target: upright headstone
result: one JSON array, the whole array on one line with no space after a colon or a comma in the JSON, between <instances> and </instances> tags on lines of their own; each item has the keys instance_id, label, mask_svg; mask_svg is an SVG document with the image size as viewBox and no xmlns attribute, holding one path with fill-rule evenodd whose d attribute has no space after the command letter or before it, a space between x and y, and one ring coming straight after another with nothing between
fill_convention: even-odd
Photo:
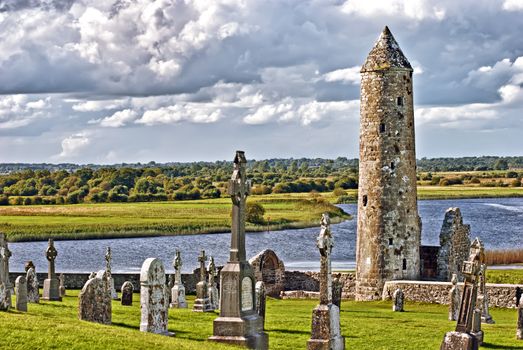
<instances>
[{"instance_id":1,"label":"upright headstone","mask_svg":"<svg viewBox=\"0 0 523 350\"><path fill-rule=\"evenodd\" d=\"M60 285L59 286L60 297L62 297L66 295L65 281L65 277L63 273L62 272L59 276Z\"/></svg>"},{"instance_id":2,"label":"upright headstone","mask_svg":"<svg viewBox=\"0 0 523 350\"><path fill-rule=\"evenodd\" d=\"M119 300L118 295L115 289L114 284L114 279L112 278L111 269L111 263L112 259L111 248L107 246L107 250L105 255L106 265L106 271L110 289L111 297L114 300Z\"/></svg>"},{"instance_id":3,"label":"upright headstone","mask_svg":"<svg viewBox=\"0 0 523 350\"><path fill-rule=\"evenodd\" d=\"M105 270L100 270L95 277L88 280L83 287L79 295L79 304L78 315L80 320L82 320L104 324L111 324L112 320L112 304L108 279L107 274Z\"/></svg>"},{"instance_id":4,"label":"upright headstone","mask_svg":"<svg viewBox=\"0 0 523 350\"><path fill-rule=\"evenodd\" d=\"M474 313L476 308L477 294L480 270L485 258L483 244L477 237L471 245L468 260L464 261L462 267L462 273L465 278L458 316L456 330L452 332L447 332L441 345L440 350L477 350L479 346L478 340L474 334L472 334L473 328Z\"/></svg>"},{"instance_id":5,"label":"upright headstone","mask_svg":"<svg viewBox=\"0 0 523 350\"><path fill-rule=\"evenodd\" d=\"M205 264L207 257L204 250L202 250L198 258L200 265L200 280L196 286L196 297L193 308L193 311L198 312L211 312L214 310L212 306L209 298L208 289L208 284L206 280L206 271Z\"/></svg>"},{"instance_id":6,"label":"upright headstone","mask_svg":"<svg viewBox=\"0 0 523 350\"><path fill-rule=\"evenodd\" d=\"M479 293L478 300L481 300L480 306L481 312L481 323L494 324L495 322L489 312L489 297L488 293L486 289L486 278L487 266L486 264L482 264L480 272L480 280Z\"/></svg>"},{"instance_id":7,"label":"upright headstone","mask_svg":"<svg viewBox=\"0 0 523 350\"><path fill-rule=\"evenodd\" d=\"M0 232L0 284L1 288L0 297L0 310L8 310L11 306L11 290L12 286L9 279L9 260L11 256L11 251L9 250L7 241L4 234Z\"/></svg>"},{"instance_id":8,"label":"upright headstone","mask_svg":"<svg viewBox=\"0 0 523 350\"><path fill-rule=\"evenodd\" d=\"M331 259L331 254L334 243L330 228L330 219L328 214L323 214L321 221L321 229L319 237L317 239L317 246L320 252L320 304L313 310L312 321L312 333L307 345L307 350L341 350L345 349L345 339L341 336L340 323L340 312L338 307L332 303L332 282Z\"/></svg>"},{"instance_id":9,"label":"upright headstone","mask_svg":"<svg viewBox=\"0 0 523 350\"><path fill-rule=\"evenodd\" d=\"M140 293L141 315L140 331L153 333L170 336L175 334L168 331L168 292L166 284L165 270L162 261L156 258L149 258L144 261L141 269L140 278Z\"/></svg>"},{"instance_id":10,"label":"upright headstone","mask_svg":"<svg viewBox=\"0 0 523 350\"><path fill-rule=\"evenodd\" d=\"M219 309L219 293L216 282L217 272L214 259L211 255L209 264L207 269L208 271L208 293L211 306L212 309L215 310Z\"/></svg>"},{"instance_id":11,"label":"upright headstone","mask_svg":"<svg viewBox=\"0 0 523 350\"><path fill-rule=\"evenodd\" d=\"M181 272L182 262L180 252L181 251L177 250L175 255L175 259L173 261L173 265L175 272L174 280L174 284L171 290L171 301L170 308L187 308L188 306L185 297L185 288L182 282L181 276Z\"/></svg>"},{"instance_id":12,"label":"upright headstone","mask_svg":"<svg viewBox=\"0 0 523 350\"><path fill-rule=\"evenodd\" d=\"M449 292L449 312L448 317L449 321L456 321L458 317L460 299L458 286L457 285L457 274L453 274L451 280L452 286Z\"/></svg>"},{"instance_id":13,"label":"upright headstone","mask_svg":"<svg viewBox=\"0 0 523 350\"><path fill-rule=\"evenodd\" d=\"M342 284L338 274L338 277L334 278L333 283L333 290L332 303L338 307L341 311L342 288Z\"/></svg>"},{"instance_id":14,"label":"upright headstone","mask_svg":"<svg viewBox=\"0 0 523 350\"><path fill-rule=\"evenodd\" d=\"M246 259L245 242L245 211L246 199L250 192L250 185L247 181L246 172L246 159L243 151L237 151L234 161L234 170L228 185L228 192L233 203L230 257L228 262L220 272L220 316L213 321L213 336L208 339L215 341L234 344L253 349L268 349L268 336L263 330L263 320L257 313L255 307L255 277L253 268Z\"/></svg>"},{"instance_id":15,"label":"upright headstone","mask_svg":"<svg viewBox=\"0 0 523 350\"><path fill-rule=\"evenodd\" d=\"M519 340L523 340L523 302L519 302L517 310L518 316L517 325L516 338Z\"/></svg>"},{"instance_id":16,"label":"upright headstone","mask_svg":"<svg viewBox=\"0 0 523 350\"><path fill-rule=\"evenodd\" d=\"M27 290L26 277L24 276L18 276L15 281L16 306L16 310L24 312L27 312L27 305L28 301L27 294Z\"/></svg>"},{"instance_id":17,"label":"upright headstone","mask_svg":"<svg viewBox=\"0 0 523 350\"><path fill-rule=\"evenodd\" d=\"M265 285L263 281L257 281L255 286L256 298L256 311L258 315L262 318L263 322L263 329L265 329L264 324L265 326L265 322L266 300L266 294Z\"/></svg>"},{"instance_id":18,"label":"upright headstone","mask_svg":"<svg viewBox=\"0 0 523 350\"><path fill-rule=\"evenodd\" d=\"M42 300L58 301L62 300L59 289L59 282L56 276L55 271L55 260L58 254L55 248L53 239L49 239L48 243L48 247L46 251L46 257L49 262L48 278L44 280Z\"/></svg>"},{"instance_id":19,"label":"upright headstone","mask_svg":"<svg viewBox=\"0 0 523 350\"><path fill-rule=\"evenodd\" d=\"M127 306L131 306L132 304L133 295L134 287L132 283L128 281L127 281L122 284L121 291L122 295L121 300L121 305Z\"/></svg>"},{"instance_id":20,"label":"upright headstone","mask_svg":"<svg viewBox=\"0 0 523 350\"><path fill-rule=\"evenodd\" d=\"M34 265L28 269L26 273L27 290L28 302L35 303L39 303L40 296L39 293L39 285Z\"/></svg>"},{"instance_id":21,"label":"upright headstone","mask_svg":"<svg viewBox=\"0 0 523 350\"><path fill-rule=\"evenodd\" d=\"M401 288L397 288L393 294L393 311L396 312L403 312L404 310L404 294Z\"/></svg>"}]
</instances>

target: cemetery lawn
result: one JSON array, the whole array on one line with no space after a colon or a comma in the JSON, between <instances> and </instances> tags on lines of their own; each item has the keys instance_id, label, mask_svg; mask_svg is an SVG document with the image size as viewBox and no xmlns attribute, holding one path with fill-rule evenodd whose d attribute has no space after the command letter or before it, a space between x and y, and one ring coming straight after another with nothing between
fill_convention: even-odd
<instances>
[{"instance_id":1,"label":"cemetery lawn","mask_svg":"<svg viewBox=\"0 0 523 350\"><path fill-rule=\"evenodd\" d=\"M195 349L237 349L237 347L208 342L207 338L212 334L212 322L218 313L195 313L190 310L195 297L189 296L189 309L171 309L169 313L169 330L177 333L174 338L139 332L140 314L139 294L134 294L133 307L122 307L119 302L113 301L113 324L109 326L77 320L78 291L69 291L63 302L44 302L28 305L29 313L21 313L16 311L0 312L0 336L2 348L17 349L47 348L62 349ZM392 313L390 302L363 302L343 301L341 313L342 333L345 337L347 348L362 350L369 349L405 350L438 349L445 332L454 329L456 323L447 320L447 306L432 304L407 303L403 313ZM304 349L310 334L312 308L318 303L314 300L281 300L268 298L266 328L269 335L270 349ZM523 343L515 339L517 310L492 308L491 313L496 323L492 325L482 325L485 332L485 343L482 349L523 349Z\"/></svg>"},{"instance_id":2,"label":"cemetery lawn","mask_svg":"<svg viewBox=\"0 0 523 350\"><path fill-rule=\"evenodd\" d=\"M77 239L149 236L229 232L231 224L231 198L219 198L217 199L164 202L116 203L60 205L4 206L0 206L0 232L6 233L9 242L54 239ZM307 196L275 195L251 196L247 201L261 204L265 210L265 223L257 224L247 223L247 232L271 230L317 226L323 212L329 212L333 223L340 222L351 218L351 216L327 201L314 199L308 193Z\"/></svg>"}]
</instances>

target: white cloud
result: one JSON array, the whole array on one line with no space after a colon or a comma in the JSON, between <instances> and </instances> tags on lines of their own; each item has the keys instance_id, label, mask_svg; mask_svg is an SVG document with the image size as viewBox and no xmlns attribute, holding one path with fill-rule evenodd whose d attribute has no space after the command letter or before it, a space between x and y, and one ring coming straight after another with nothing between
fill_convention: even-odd
<instances>
[{"instance_id":1,"label":"white cloud","mask_svg":"<svg viewBox=\"0 0 523 350\"><path fill-rule=\"evenodd\" d=\"M129 99L112 99L110 100L91 100L87 101L79 102L73 105L72 104L72 109L76 111L83 112L93 112L105 110L116 109L121 108L129 104Z\"/></svg>"},{"instance_id":2,"label":"white cloud","mask_svg":"<svg viewBox=\"0 0 523 350\"><path fill-rule=\"evenodd\" d=\"M206 104L190 103L186 104L180 104L164 107L154 110L149 110L145 111L140 119L136 120L136 124L144 124L148 126L162 124L174 124L183 121L187 121L195 123L212 123L218 121L222 115L221 109Z\"/></svg>"},{"instance_id":3,"label":"white cloud","mask_svg":"<svg viewBox=\"0 0 523 350\"><path fill-rule=\"evenodd\" d=\"M361 66L356 66L348 68L335 70L327 73L323 75L323 79L328 82L334 82L339 81L345 83L359 84L361 78L360 74Z\"/></svg>"},{"instance_id":4,"label":"white cloud","mask_svg":"<svg viewBox=\"0 0 523 350\"><path fill-rule=\"evenodd\" d=\"M93 120L89 123L93 124L99 123L98 124L103 127L111 127L115 128L124 126L133 121L138 117L138 113L136 111L129 109L118 111L113 114L113 115L103 118L99 120Z\"/></svg>"},{"instance_id":5,"label":"white cloud","mask_svg":"<svg viewBox=\"0 0 523 350\"><path fill-rule=\"evenodd\" d=\"M86 133L79 133L70 136L62 140L61 145L62 150L58 157L59 158L67 158L71 157L78 156L82 150L90 144L90 140Z\"/></svg>"},{"instance_id":6,"label":"white cloud","mask_svg":"<svg viewBox=\"0 0 523 350\"><path fill-rule=\"evenodd\" d=\"M45 111L51 108L51 98L49 97L43 99L35 95L17 94L19 95L10 95L0 96L0 129L16 129L27 126L40 119L49 117L49 111Z\"/></svg>"},{"instance_id":7,"label":"white cloud","mask_svg":"<svg viewBox=\"0 0 523 350\"><path fill-rule=\"evenodd\" d=\"M521 0L505 0L502 6L503 9L509 11L522 11L523 9L523 1Z\"/></svg>"},{"instance_id":8,"label":"white cloud","mask_svg":"<svg viewBox=\"0 0 523 350\"><path fill-rule=\"evenodd\" d=\"M342 6L342 11L350 14L354 14L365 17L371 17L379 15L394 16L403 16L407 18L420 21L428 18L440 21L444 19L446 15L445 9L435 5L431 4L431 1L423 0L410 0L406 1L402 0L347 0Z\"/></svg>"}]
</instances>

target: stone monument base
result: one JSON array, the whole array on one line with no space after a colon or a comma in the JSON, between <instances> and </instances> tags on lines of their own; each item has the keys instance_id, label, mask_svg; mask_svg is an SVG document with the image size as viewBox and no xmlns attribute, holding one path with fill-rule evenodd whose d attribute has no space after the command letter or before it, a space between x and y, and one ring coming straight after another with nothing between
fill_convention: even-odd
<instances>
[{"instance_id":1,"label":"stone monument base","mask_svg":"<svg viewBox=\"0 0 523 350\"><path fill-rule=\"evenodd\" d=\"M478 344L478 345L482 345L483 343L484 336L484 332L481 330L477 332L472 332L471 335L475 337Z\"/></svg>"},{"instance_id":2,"label":"stone monument base","mask_svg":"<svg viewBox=\"0 0 523 350\"><path fill-rule=\"evenodd\" d=\"M214 310L210 302L210 299L206 298L207 299L196 299L192 311L197 312L213 312Z\"/></svg>"},{"instance_id":3,"label":"stone monument base","mask_svg":"<svg viewBox=\"0 0 523 350\"><path fill-rule=\"evenodd\" d=\"M188 305L185 299L185 289L184 287L179 285L175 285L171 290L172 302L171 302L169 307L172 308L188 308Z\"/></svg>"},{"instance_id":4,"label":"stone monument base","mask_svg":"<svg viewBox=\"0 0 523 350\"><path fill-rule=\"evenodd\" d=\"M440 350L478 350L479 346L476 337L470 334L461 332L451 331L453 332L447 332L441 345Z\"/></svg>"},{"instance_id":5,"label":"stone monument base","mask_svg":"<svg viewBox=\"0 0 523 350\"><path fill-rule=\"evenodd\" d=\"M491 315L486 315L488 316L481 316L481 323L490 324L495 324L495 322L492 317Z\"/></svg>"},{"instance_id":6,"label":"stone monument base","mask_svg":"<svg viewBox=\"0 0 523 350\"><path fill-rule=\"evenodd\" d=\"M57 301L62 301L62 297L60 295L59 284L59 280L57 279L46 279L44 280L43 289L43 293L41 298L42 300Z\"/></svg>"},{"instance_id":7,"label":"stone monument base","mask_svg":"<svg viewBox=\"0 0 523 350\"><path fill-rule=\"evenodd\" d=\"M339 310L337 306L333 304L327 305L319 305L313 310L312 321L312 331L311 338L307 343L307 350L345 350L345 339L341 336L340 327L340 321Z\"/></svg>"},{"instance_id":8,"label":"stone monument base","mask_svg":"<svg viewBox=\"0 0 523 350\"><path fill-rule=\"evenodd\" d=\"M224 343L232 344L242 346L251 349L264 350L268 349L268 337L267 333L263 332L263 319L256 314L242 317L219 317L215 319L213 325L214 331L214 335L208 338L209 340Z\"/></svg>"}]
</instances>

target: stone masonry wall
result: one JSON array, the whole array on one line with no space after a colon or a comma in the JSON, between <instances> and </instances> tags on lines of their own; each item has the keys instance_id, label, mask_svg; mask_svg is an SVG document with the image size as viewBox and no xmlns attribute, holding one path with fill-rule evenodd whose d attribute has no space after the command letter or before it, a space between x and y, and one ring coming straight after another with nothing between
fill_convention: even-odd
<instances>
[{"instance_id":1,"label":"stone masonry wall","mask_svg":"<svg viewBox=\"0 0 523 350\"><path fill-rule=\"evenodd\" d=\"M450 281L452 274L457 274L459 282L463 280L463 276L461 272L461 266L463 261L467 260L470 247L470 225L463 224L463 219L459 208L450 208L446 211L440 235L440 247L437 261L438 269L438 280L443 281Z\"/></svg>"},{"instance_id":2,"label":"stone masonry wall","mask_svg":"<svg viewBox=\"0 0 523 350\"><path fill-rule=\"evenodd\" d=\"M405 299L411 301L444 304L449 305L449 299L448 295L452 285L450 282L409 281L389 281L385 283L382 295L382 300L390 300L394 292L397 288L401 288L404 293ZM523 285L503 284L491 284L487 283L486 287L490 300L489 306L508 308L516 308L516 287L523 288ZM464 283L458 283L458 287L461 291Z\"/></svg>"}]
</instances>

